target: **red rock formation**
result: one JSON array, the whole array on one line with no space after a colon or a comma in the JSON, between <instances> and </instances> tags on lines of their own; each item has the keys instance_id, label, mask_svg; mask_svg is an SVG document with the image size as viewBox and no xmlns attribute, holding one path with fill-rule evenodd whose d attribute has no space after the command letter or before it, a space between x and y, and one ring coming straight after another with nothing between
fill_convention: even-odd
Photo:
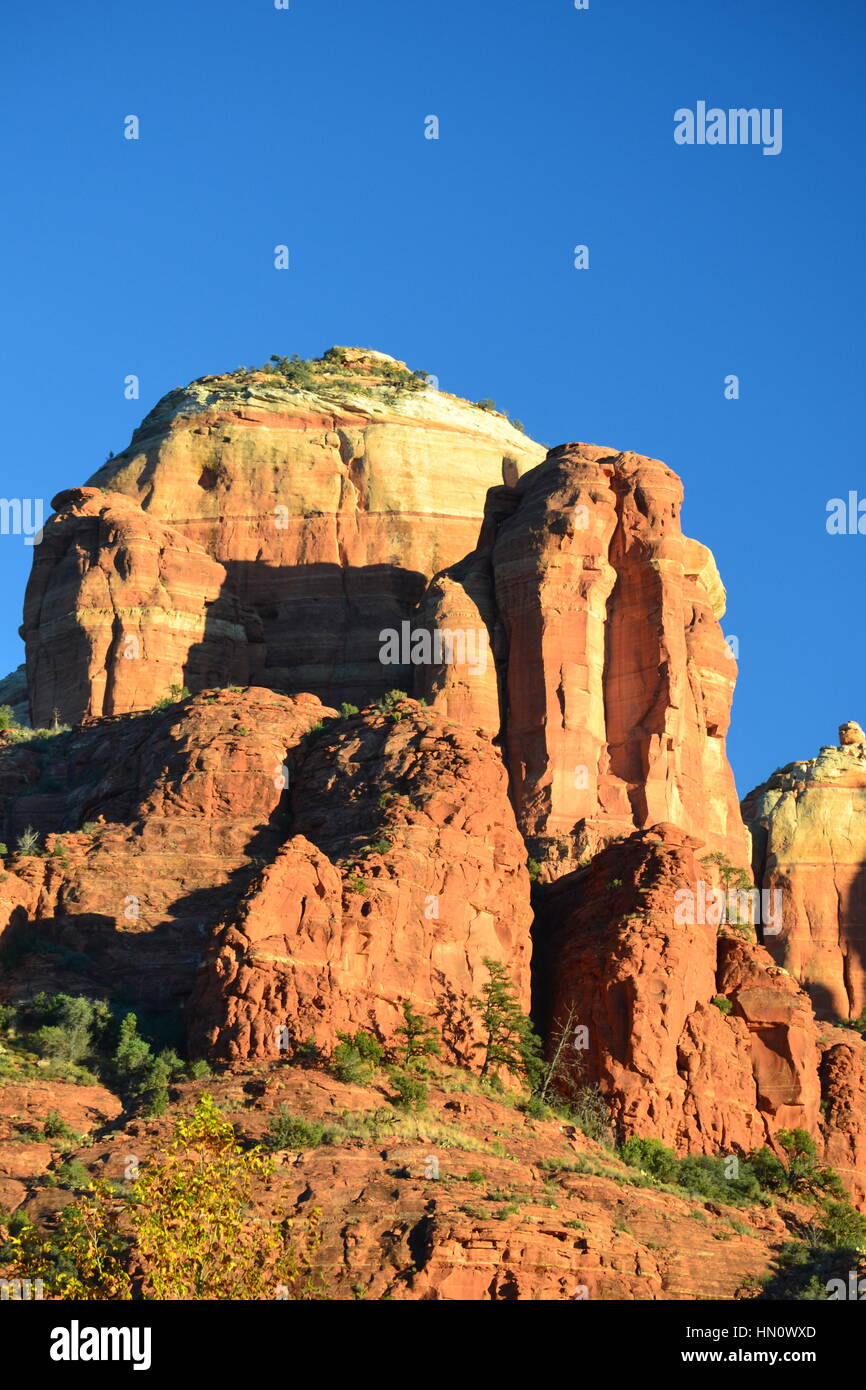
<instances>
[{"instance_id":1,"label":"red rock formation","mask_svg":"<svg viewBox=\"0 0 866 1390\"><path fill-rule=\"evenodd\" d=\"M0 681L0 706L7 706L11 709L13 717L18 724L26 726L29 722L30 712L26 670L26 666L22 664Z\"/></svg>"},{"instance_id":2,"label":"red rock formation","mask_svg":"<svg viewBox=\"0 0 866 1390\"><path fill-rule=\"evenodd\" d=\"M331 703L363 702L394 687L405 688L411 673L382 666L380 633L407 620L431 576L472 549L488 487L537 463L546 452L501 416L426 386L386 355L343 349L290 380L278 372L253 371L203 379L166 396L146 417L126 450L99 469L88 488L60 496L64 515L49 522L44 543L37 547L25 618L30 696L36 722L49 723L55 707L67 723L87 714L146 708L176 684L197 688L246 680L292 694L312 690ZM137 661L121 662L120 651L131 636L139 643Z\"/></svg>"},{"instance_id":3,"label":"red rock formation","mask_svg":"<svg viewBox=\"0 0 866 1390\"><path fill-rule=\"evenodd\" d=\"M781 894L782 930L764 939L774 958L808 989L818 1016L827 1019L858 1018L866 1007L866 748L859 741L856 725L849 724L840 728L841 747L826 746L816 759L791 763L746 796L742 810L753 835L755 879L766 891Z\"/></svg>"},{"instance_id":4,"label":"red rock formation","mask_svg":"<svg viewBox=\"0 0 866 1390\"><path fill-rule=\"evenodd\" d=\"M854 1202L862 1209L866 1206L866 1041L859 1035L835 1028L826 1030L820 1040L822 1048L821 1077L824 1116L823 1123L825 1140L824 1159L840 1175Z\"/></svg>"},{"instance_id":5,"label":"red rock formation","mask_svg":"<svg viewBox=\"0 0 866 1390\"><path fill-rule=\"evenodd\" d=\"M750 1034L751 1066L755 1084L757 1107L774 1133L778 1129L800 1127L815 1132L819 1116L820 1088L818 1077L819 1054L816 1023L808 997L790 976L776 967L766 951L754 943L729 936L720 937L716 978L719 995L731 1001L732 1017L744 1019Z\"/></svg>"},{"instance_id":6,"label":"red rock formation","mask_svg":"<svg viewBox=\"0 0 866 1390\"><path fill-rule=\"evenodd\" d=\"M35 1139L35 1133L42 1130L46 1116L53 1111L71 1131L82 1136L119 1118L123 1110L118 1098L103 1086L96 1084L77 1085L41 1079L22 1085L5 1079L0 1094L0 1206L5 1211L13 1211L21 1205L28 1195L28 1184L47 1172L51 1161L57 1157L62 1145L57 1138Z\"/></svg>"},{"instance_id":7,"label":"red rock formation","mask_svg":"<svg viewBox=\"0 0 866 1390\"><path fill-rule=\"evenodd\" d=\"M487 979L484 957L504 961L526 1007L529 1001L529 886L524 850L507 797L505 771L490 744L406 700L389 715L368 713L348 721L337 733L317 741L292 770L293 835L253 885L209 953L190 1008L194 1046L206 1055L231 1060L274 1057L281 1028L294 1045L309 1037L330 1050L339 1031L369 1030L393 1043L404 999L437 1022L449 1059L472 1063L479 1032L468 1001Z\"/></svg>"},{"instance_id":8,"label":"red rock formation","mask_svg":"<svg viewBox=\"0 0 866 1390\"><path fill-rule=\"evenodd\" d=\"M256 688L204 694L150 715L96 721L72 732L0 750L0 788L6 788L2 839L13 848L25 825L43 833L49 858L13 854L0 887L0 931L4 945L17 940L23 953L19 967L21 979L39 979L38 988L69 988L62 968L70 953L85 957L90 989L122 990L153 1007L175 1007L188 997L209 929L244 892L257 863L269 861L284 838L288 753L313 726L334 713L311 696L287 697ZM37 937L55 953L32 958L25 949ZM41 791L49 776L55 789Z\"/></svg>"},{"instance_id":9,"label":"red rock formation","mask_svg":"<svg viewBox=\"0 0 866 1390\"><path fill-rule=\"evenodd\" d=\"M14 1142L0 1147L0 1187L9 1205L41 1224L73 1197L59 1186L40 1186L52 1146L20 1141L19 1123L57 1107L76 1130L90 1129L99 1111L112 1123L73 1155L92 1175L120 1183L128 1179L130 1154L145 1166L154 1150L170 1141L175 1121L205 1090L249 1143L273 1137L268 1128L280 1108L331 1131L333 1143L275 1153L275 1173L252 1191L255 1215L272 1212L275 1195L287 1211L301 1218L316 1209L321 1242L315 1260L329 1299L415 1301L574 1301L700 1299L754 1297L756 1278L771 1273L780 1245L814 1218L814 1209L792 1202L730 1209L679 1193L634 1185L635 1172L570 1125L533 1120L496 1098L454 1090L447 1072L431 1078L428 1108L414 1117L418 1135L407 1135L405 1115L382 1104L381 1078L371 1086L347 1085L321 1070L283 1064L232 1071L178 1086L167 1114L158 1119L122 1119L87 1088L87 1112L73 1110L70 1093L83 1088L36 1084L29 1104L22 1087L0 1087L0 1133L17 1132ZM13 1149L18 1179L2 1178L2 1166ZM846 1280L851 1256L840 1251L841 1275Z\"/></svg>"},{"instance_id":10,"label":"red rock formation","mask_svg":"<svg viewBox=\"0 0 866 1390\"><path fill-rule=\"evenodd\" d=\"M716 866L698 856L699 842L670 826L660 826L605 849L588 868L549 887L541 924L542 962L549 988L548 1014L553 1025L574 1009L577 1023L588 1027L587 1078L599 1082L610 1101L621 1135L654 1135L681 1152L748 1151L771 1139L780 1129L801 1127L817 1133L820 1097L816 1024L807 997L761 947L740 937L741 928L682 910L684 888L697 896L697 882L718 885ZM727 1000L731 1011L723 1014L712 1000Z\"/></svg>"},{"instance_id":11,"label":"red rock formation","mask_svg":"<svg viewBox=\"0 0 866 1390\"><path fill-rule=\"evenodd\" d=\"M477 552L436 580L420 609L420 620L431 628L461 626L484 633L501 665L503 739L520 826L550 873L573 864L613 835L665 821L679 825L737 864L748 863L748 847L724 745L736 668L715 618L723 611L724 593L709 551L682 535L679 519L683 488L675 474L655 460L574 443L553 451L543 464L520 477L513 489L494 488ZM492 660L485 669L468 673L466 663L439 666L422 679L418 690L471 726L495 731L496 677Z\"/></svg>"},{"instance_id":12,"label":"red rock formation","mask_svg":"<svg viewBox=\"0 0 866 1390\"><path fill-rule=\"evenodd\" d=\"M543 886L535 976L547 1021L554 1027L573 1009L587 1032L586 1079L601 1084L620 1134L654 1135L683 1153L748 1152L793 1126L811 1130L861 1202L866 1199L866 1050L856 1036L819 1028L801 983L853 1014L866 1003L860 883L866 848L850 828L866 778L862 729L846 725L843 749L779 774L749 800L763 885L785 890L785 932L771 947L787 968L737 931L679 911L682 890L717 885L749 856L724 747L735 669L717 622L725 597L710 553L680 532L681 483L661 462L584 445L565 445L546 458L500 417L413 385L391 360L353 353L289 382L257 372L203 381L159 403L124 454L96 475L100 485L62 494L36 554L24 620L33 717L89 721L52 739L0 739L0 797L6 843L35 826L49 855L11 854L0 879L0 933L13 965L2 987L12 994L45 987L131 994L150 1007L187 1008L193 1049L235 1066L282 1058L306 1038L329 1050L340 1032L366 1028L393 1045L406 999L438 1025L448 1062L474 1064L484 957L503 961L528 1008L531 917L526 842L549 881L592 854L590 866ZM660 1292L677 1273L630 1248L624 1269L606 1261L608 1231L559 1252L545 1233L516 1241L515 1259L446 1209L412 1240L426 1251L419 1297L558 1297L580 1267L603 1289ZM358 701L414 679L432 707L394 698L344 719L312 694L209 689L251 677L268 686ZM382 629L412 628L412 656L382 660ZM202 693L134 718L176 685ZM488 503L477 547L470 551L485 489Z\"/></svg>"},{"instance_id":13,"label":"red rock formation","mask_svg":"<svg viewBox=\"0 0 866 1390\"><path fill-rule=\"evenodd\" d=\"M247 637L237 602L224 594L225 570L192 541L150 515L125 496L88 487L62 493L51 502L56 514L46 523L42 543L35 548L33 569L26 597L23 633L27 647L27 666L33 723L46 728L52 721L79 722L82 718L149 708L174 685L193 689L248 680Z\"/></svg>"}]
</instances>

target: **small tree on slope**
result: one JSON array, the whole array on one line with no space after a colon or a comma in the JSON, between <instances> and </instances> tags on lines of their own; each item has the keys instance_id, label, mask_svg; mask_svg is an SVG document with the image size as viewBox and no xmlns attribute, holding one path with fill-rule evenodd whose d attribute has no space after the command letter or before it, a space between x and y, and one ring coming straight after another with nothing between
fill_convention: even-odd
<instances>
[{"instance_id":1,"label":"small tree on slope","mask_svg":"<svg viewBox=\"0 0 866 1390\"><path fill-rule=\"evenodd\" d=\"M481 997L473 997L469 1002L481 1011L481 1019L487 1034L485 1041L477 1045L484 1053L481 1071L481 1078L498 1078L499 1067L503 1067L513 1073L525 1076L531 1085L536 1084L541 1070L541 1045L530 1020L522 1011L514 987L503 964L485 957L483 962L491 977L481 990Z\"/></svg>"}]
</instances>

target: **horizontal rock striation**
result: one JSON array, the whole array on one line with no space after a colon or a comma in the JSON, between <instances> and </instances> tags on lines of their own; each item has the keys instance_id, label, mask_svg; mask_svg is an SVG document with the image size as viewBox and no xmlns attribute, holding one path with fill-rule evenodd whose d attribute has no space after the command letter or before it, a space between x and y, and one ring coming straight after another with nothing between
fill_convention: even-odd
<instances>
[{"instance_id":1,"label":"horizontal rock striation","mask_svg":"<svg viewBox=\"0 0 866 1390\"><path fill-rule=\"evenodd\" d=\"M363 702L411 679L411 673L382 666L380 632L407 620L431 576L473 548L488 487L537 464L546 452L501 415L425 386L402 365L382 354L342 348L336 356L284 372L246 371L203 379L164 397L136 430L129 446L95 473L89 487L57 498L62 515L49 521L28 592L24 625L31 700L36 721L47 721L56 707L66 723L90 714L142 709L178 682L194 691L214 683L221 663L226 683L247 681L292 694L311 690L329 703ZM122 644L130 634L140 640L135 664L121 665Z\"/></svg>"},{"instance_id":2,"label":"horizontal rock striation","mask_svg":"<svg viewBox=\"0 0 866 1390\"><path fill-rule=\"evenodd\" d=\"M743 813L753 835L755 879L764 889L781 894L782 931L765 937L766 948L807 989L819 1016L828 1020L858 1018L866 1008L866 747L843 726L841 746L824 747L817 758L788 764L744 798Z\"/></svg>"}]
</instances>

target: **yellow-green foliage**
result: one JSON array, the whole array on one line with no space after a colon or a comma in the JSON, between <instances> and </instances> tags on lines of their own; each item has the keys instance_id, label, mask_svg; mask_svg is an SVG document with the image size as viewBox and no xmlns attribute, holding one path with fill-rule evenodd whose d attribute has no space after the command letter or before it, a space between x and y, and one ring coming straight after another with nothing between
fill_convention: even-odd
<instances>
[{"instance_id":1,"label":"yellow-green foliage","mask_svg":"<svg viewBox=\"0 0 866 1390\"><path fill-rule=\"evenodd\" d=\"M206 1094L192 1113L177 1120L173 1138L155 1154L129 1192L120 1196L108 1183L94 1183L75 1204L65 1208L56 1231L48 1235L31 1226L11 1237L6 1246L22 1276L40 1277L53 1295L69 1299L247 1300L316 1298L322 1289L313 1271L313 1257L318 1246L318 1212L298 1222L277 1206L265 1187L273 1169L272 1160L258 1148L243 1150L230 1123Z\"/></svg>"}]
</instances>

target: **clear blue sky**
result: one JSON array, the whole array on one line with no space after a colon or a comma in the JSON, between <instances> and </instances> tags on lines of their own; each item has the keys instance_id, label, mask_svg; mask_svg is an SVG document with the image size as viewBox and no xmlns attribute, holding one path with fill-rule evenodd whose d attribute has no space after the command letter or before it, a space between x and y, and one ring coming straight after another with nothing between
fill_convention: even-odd
<instances>
[{"instance_id":1,"label":"clear blue sky","mask_svg":"<svg viewBox=\"0 0 866 1390\"><path fill-rule=\"evenodd\" d=\"M442 388L498 401L548 445L579 438L664 458L686 481L685 528L714 549L730 596L724 631L739 638L741 672L730 749L742 793L782 762L813 755L845 718L866 719L862 603L866 537L826 535L826 500L866 486L863 458L864 5L858 0L594 0L581 12L568 0L296 0L284 12L267 0L150 0L144 5L53 1L8 9L2 20L5 213L0 231L6 316L2 496L45 496L86 479L166 390L208 372L266 361L271 353L317 355L333 343L375 346L439 376ZM773 158L752 147L679 147L673 143L674 110L697 104L783 108L783 151ZM0 630L0 674L23 659L16 628L32 550L0 536L4 621ZM275 244L290 245L291 270L273 270ZM123 378L141 376L141 401L124 401ZM590 245L590 271L573 269L573 246ZM141 118L139 142L122 139L126 114ZM723 378L738 373L742 398L725 401ZM424 116L440 117L440 140L424 140Z\"/></svg>"}]
</instances>

